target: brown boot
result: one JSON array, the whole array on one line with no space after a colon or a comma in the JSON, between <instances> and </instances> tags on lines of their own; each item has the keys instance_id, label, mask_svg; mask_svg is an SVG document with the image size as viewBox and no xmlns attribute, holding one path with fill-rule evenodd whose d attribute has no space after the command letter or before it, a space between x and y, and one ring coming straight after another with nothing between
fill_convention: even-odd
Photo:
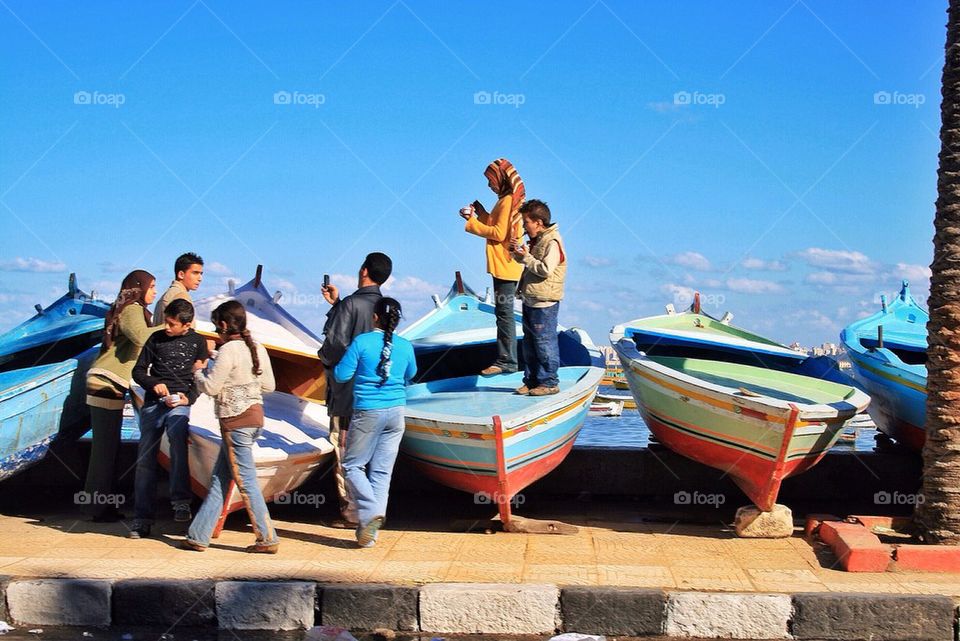
<instances>
[{"instance_id":1,"label":"brown boot","mask_svg":"<svg viewBox=\"0 0 960 641\"><path fill-rule=\"evenodd\" d=\"M278 551L279 543L269 544L257 543L247 547L245 551L249 553L266 554L276 554Z\"/></svg>"}]
</instances>

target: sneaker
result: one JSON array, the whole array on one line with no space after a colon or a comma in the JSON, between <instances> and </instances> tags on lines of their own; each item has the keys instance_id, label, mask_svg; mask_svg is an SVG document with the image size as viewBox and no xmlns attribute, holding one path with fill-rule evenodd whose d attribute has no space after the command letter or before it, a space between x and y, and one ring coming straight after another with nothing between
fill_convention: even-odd
<instances>
[{"instance_id":1,"label":"sneaker","mask_svg":"<svg viewBox=\"0 0 960 641\"><path fill-rule=\"evenodd\" d=\"M181 523L186 522L190 522L192 519L191 509L189 504L179 504L174 506L174 520Z\"/></svg>"},{"instance_id":2,"label":"sneaker","mask_svg":"<svg viewBox=\"0 0 960 641\"><path fill-rule=\"evenodd\" d=\"M528 395L530 391L530 388L526 385L522 385L522 386L518 388L515 390L515 394L522 395Z\"/></svg>"},{"instance_id":3,"label":"sneaker","mask_svg":"<svg viewBox=\"0 0 960 641\"><path fill-rule=\"evenodd\" d=\"M540 396L553 395L559 393L559 387L539 386L529 391L529 396Z\"/></svg>"},{"instance_id":4,"label":"sneaker","mask_svg":"<svg viewBox=\"0 0 960 641\"><path fill-rule=\"evenodd\" d=\"M480 371L480 375L486 377L498 375L504 372L503 368L496 365L492 365Z\"/></svg>"},{"instance_id":5,"label":"sneaker","mask_svg":"<svg viewBox=\"0 0 960 641\"><path fill-rule=\"evenodd\" d=\"M366 524L361 526L357 532L357 542L360 547L368 548L374 545L378 531L383 526L384 517L379 516L374 518Z\"/></svg>"},{"instance_id":6,"label":"sneaker","mask_svg":"<svg viewBox=\"0 0 960 641\"><path fill-rule=\"evenodd\" d=\"M139 520L134 520L131 528L128 537L132 539L140 539L150 537L151 525Z\"/></svg>"}]
</instances>

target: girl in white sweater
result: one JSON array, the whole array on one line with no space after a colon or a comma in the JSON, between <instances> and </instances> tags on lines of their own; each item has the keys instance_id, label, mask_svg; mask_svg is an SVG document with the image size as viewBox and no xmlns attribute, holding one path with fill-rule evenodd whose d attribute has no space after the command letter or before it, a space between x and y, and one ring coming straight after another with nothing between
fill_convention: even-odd
<instances>
[{"instance_id":1,"label":"girl in white sweater","mask_svg":"<svg viewBox=\"0 0 960 641\"><path fill-rule=\"evenodd\" d=\"M247 552L274 554L278 551L279 541L257 480L252 448L263 429L264 421L262 393L275 390L274 377L266 350L254 341L246 327L246 312L241 302L231 300L220 305L213 312L211 318L223 343L211 368L205 371L206 363L197 361L193 370L199 391L214 397L216 414L220 421L222 444L209 491L182 544L185 549L202 551L207 548L219 518L230 481L235 482L243 500L256 536L255 544L247 548Z\"/></svg>"}]
</instances>

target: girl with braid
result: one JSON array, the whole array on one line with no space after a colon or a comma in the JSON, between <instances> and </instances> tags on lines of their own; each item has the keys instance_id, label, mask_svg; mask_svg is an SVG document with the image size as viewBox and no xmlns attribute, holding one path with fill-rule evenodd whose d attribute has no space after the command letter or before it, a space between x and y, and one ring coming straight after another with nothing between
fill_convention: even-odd
<instances>
[{"instance_id":1,"label":"girl with braid","mask_svg":"<svg viewBox=\"0 0 960 641\"><path fill-rule=\"evenodd\" d=\"M354 339L333 372L336 382L343 383L354 380L354 411L350 422L343 465L347 488L356 503L359 519L356 535L359 547L372 547L384 522L392 473L404 430L405 388L417 371L413 348L409 341L394 334L401 317L401 306L394 298L382 298L375 304L373 317L374 331L361 334Z\"/></svg>"},{"instance_id":2,"label":"girl with braid","mask_svg":"<svg viewBox=\"0 0 960 641\"><path fill-rule=\"evenodd\" d=\"M205 361L195 361L194 376L199 391L214 397L215 414L219 418L222 440L220 454L214 468L208 493L180 547L201 552L208 547L221 512L230 481L234 481L241 495L256 537L256 543L246 548L246 552L272 554L277 553L279 541L257 480L252 446L262 432L264 421L262 393L275 390L275 381L266 350L254 341L246 325L246 310L240 302L232 300L219 305L213 312L211 318L222 344L211 367L207 371Z\"/></svg>"}]
</instances>

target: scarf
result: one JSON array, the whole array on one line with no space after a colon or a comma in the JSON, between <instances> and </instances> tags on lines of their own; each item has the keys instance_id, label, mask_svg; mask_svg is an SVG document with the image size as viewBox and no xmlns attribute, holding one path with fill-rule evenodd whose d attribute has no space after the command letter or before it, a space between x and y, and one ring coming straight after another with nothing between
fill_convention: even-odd
<instances>
[{"instance_id":1,"label":"scarf","mask_svg":"<svg viewBox=\"0 0 960 641\"><path fill-rule=\"evenodd\" d=\"M493 184L499 197L508 194L512 194L512 203L510 215L510 222L512 233L512 238L519 238L522 232L522 218L519 210L525 200L525 188L524 183L511 162L504 158L500 158L488 164L484 174Z\"/></svg>"},{"instance_id":2,"label":"scarf","mask_svg":"<svg viewBox=\"0 0 960 641\"><path fill-rule=\"evenodd\" d=\"M126 307L132 304L138 304L142 306L145 320L148 326L152 325L152 316L147 309L147 304L144 297L155 277L145 270L134 270L123 279L120 291L115 301L110 307L106 315L101 352L108 350L113 344L120 332L119 325L120 316Z\"/></svg>"}]
</instances>

